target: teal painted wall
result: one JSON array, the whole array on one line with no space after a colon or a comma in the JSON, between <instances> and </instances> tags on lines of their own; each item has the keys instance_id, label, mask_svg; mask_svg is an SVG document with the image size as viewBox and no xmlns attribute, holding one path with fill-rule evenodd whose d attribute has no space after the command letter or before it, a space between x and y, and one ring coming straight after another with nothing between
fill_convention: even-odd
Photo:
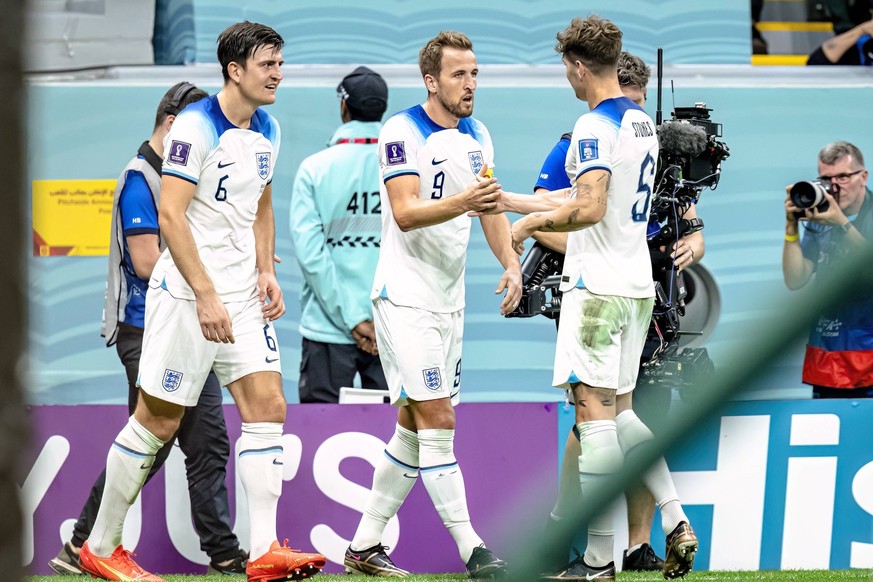
<instances>
[{"instance_id":1,"label":"teal painted wall","mask_svg":"<svg viewBox=\"0 0 873 582\"><path fill-rule=\"evenodd\" d=\"M749 63L751 51L750 6L747 0L725 0L717 3L688 0L589 0L585 2L566 0L489 0L473 3L462 0L443 0L437 3L406 0L375 0L365 3L353 0L296 0L292 2L253 0L159 0L157 6L156 63L215 62L215 37L230 23L245 19L270 25L287 39L285 58L287 63L416 63L419 48L442 29L460 30L471 36L481 63L556 63L558 58L553 49L556 32L566 27L573 17L595 13L613 20L623 30L626 48L650 62L654 62L656 46L664 46L668 63Z\"/></svg>"},{"instance_id":2,"label":"teal painted wall","mask_svg":"<svg viewBox=\"0 0 873 582\"><path fill-rule=\"evenodd\" d=\"M707 253L704 261L721 288L723 315L708 345L717 364L722 364L729 343L756 334L756 317L788 297L781 281L781 262L784 186L816 175L815 157L822 144L842 138L853 142L873 158L873 110L861 104L873 103L873 86L831 87L824 83L778 87L728 86L722 77L708 84L705 77L695 88L677 88L676 101L681 105L703 100L714 109L713 118L724 124L724 139L732 149L717 191L705 191L698 209L706 224ZM123 371L113 350L104 348L98 333L107 259L97 258L29 258L32 387L29 398L34 403L121 402L125 397ZM154 108L166 86L151 83L139 86L33 83L28 87L28 179L114 178L150 132ZM560 393L550 388L554 327L544 318L505 320L498 315L498 302L492 293L501 272L478 227L474 225L467 270L467 317L464 352L464 390L467 400L560 399ZM340 121L333 87L284 87L271 111L283 126L283 142L274 181L278 252L285 259L278 272L291 309L277 326L282 351L285 386L289 401L296 401L300 337L297 332L298 300L301 277L289 246L288 219L290 188L298 163L322 147ZM491 129L496 151L496 172L506 190L530 192L544 157L561 134L570 128L584 108L566 87L521 88L489 87L487 67L481 75L475 113ZM769 370L763 370L762 389L799 387L801 341ZM413 105L425 96L418 87L391 89L389 113Z\"/></svg>"}]
</instances>

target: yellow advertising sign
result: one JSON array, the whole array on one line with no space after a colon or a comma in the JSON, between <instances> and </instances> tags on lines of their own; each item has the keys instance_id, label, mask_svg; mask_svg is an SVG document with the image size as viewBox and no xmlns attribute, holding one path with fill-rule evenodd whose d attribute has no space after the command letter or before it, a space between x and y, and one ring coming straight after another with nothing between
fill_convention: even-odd
<instances>
[{"instance_id":1,"label":"yellow advertising sign","mask_svg":"<svg viewBox=\"0 0 873 582\"><path fill-rule=\"evenodd\" d=\"M93 256L108 255L113 199L116 183L114 179L97 180L34 180L32 184L33 226L33 256Z\"/></svg>"}]
</instances>

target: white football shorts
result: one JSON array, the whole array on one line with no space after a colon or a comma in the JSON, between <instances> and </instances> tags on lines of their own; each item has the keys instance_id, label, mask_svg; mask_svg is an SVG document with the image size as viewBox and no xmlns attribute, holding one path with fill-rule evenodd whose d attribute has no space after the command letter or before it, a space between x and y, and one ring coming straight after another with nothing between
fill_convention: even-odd
<instances>
[{"instance_id":1,"label":"white football shorts","mask_svg":"<svg viewBox=\"0 0 873 582\"><path fill-rule=\"evenodd\" d=\"M380 358L389 388L392 406L406 406L409 400L422 401L450 398L453 406L459 403L464 311L460 310L452 313L438 313L412 307L399 306L384 298L375 298L374 303L374 324L376 332Z\"/></svg>"},{"instance_id":2,"label":"white football shorts","mask_svg":"<svg viewBox=\"0 0 873 582\"><path fill-rule=\"evenodd\" d=\"M558 388L569 389L572 384L581 382L592 387L616 389L619 395L631 392L635 387L640 360L651 318L655 298L635 298L607 295L596 295L585 289L571 289L563 294L554 368L553 385Z\"/></svg>"},{"instance_id":3,"label":"white football shorts","mask_svg":"<svg viewBox=\"0 0 873 582\"><path fill-rule=\"evenodd\" d=\"M255 297L247 301L224 303L230 315L235 343L216 343L204 338L197 314L195 301L175 298L165 289L149 287L146 298L145 327L138 384L146 393L157 398L189 407L197 405L202 388L210 369L214 370L221 385L225 386L251 373L266 371L281 372L281 361L274 326L265 320L261 311L262 303Z\"/></svg>"}]
</instances>

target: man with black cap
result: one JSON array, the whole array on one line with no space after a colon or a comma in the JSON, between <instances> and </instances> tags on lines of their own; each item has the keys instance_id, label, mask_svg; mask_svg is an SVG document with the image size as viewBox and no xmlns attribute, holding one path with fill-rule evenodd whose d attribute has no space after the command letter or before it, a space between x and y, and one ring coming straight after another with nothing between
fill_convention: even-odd
<instances>
[{"instance_id":1,"label":"man with black cap","mask_svg":"<svg viewBox=\"0 0 873 582\"><path fill-rule=\"evenodd\" d=\"M353 386L355 375L360 374L362 388L388 390L379 358L369 295L379 255L381 229L378 156L376 152L382 117L387 107L388 89L383 77L362 65L345 77L337 87L342 123L329 141L327 148L305 159L300 165L293 185L290 214L290 228L293 245L304 279L301 295L300 333L303 337L299 389L300 403L338 402L340 386Z\"/></svg>"}]
</instances>

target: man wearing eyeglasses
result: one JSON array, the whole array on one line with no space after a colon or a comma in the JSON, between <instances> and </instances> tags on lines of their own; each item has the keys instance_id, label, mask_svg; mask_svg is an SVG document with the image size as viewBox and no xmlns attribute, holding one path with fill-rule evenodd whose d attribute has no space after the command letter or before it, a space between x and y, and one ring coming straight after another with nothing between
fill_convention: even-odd
<instances>
[{"instance_id":1,"label":"man wearing eyeglasses","mask_svg":"<svg viewBox=\"0 0 873 582\"><path fill-rule=\"evenodd\" d=\"M831 191L825 195L828 204L826 209L813 208L802 211L786 196L786 225L783 258L783 276L787 287L794 291L806 285L815 273L826 278L828 269L853 250L873 241L873 197L867 187L868 176L862 153L851 143L839 140L824 147L818 155L819 181ZM812 385L814 398L846 398L873 397L873 295L868 290L862 289L847 301L821 314L815 327L811 330L803 367L803 381ZM799 224L803 224L801 237Z\"/></svg>"}]
</instances>

